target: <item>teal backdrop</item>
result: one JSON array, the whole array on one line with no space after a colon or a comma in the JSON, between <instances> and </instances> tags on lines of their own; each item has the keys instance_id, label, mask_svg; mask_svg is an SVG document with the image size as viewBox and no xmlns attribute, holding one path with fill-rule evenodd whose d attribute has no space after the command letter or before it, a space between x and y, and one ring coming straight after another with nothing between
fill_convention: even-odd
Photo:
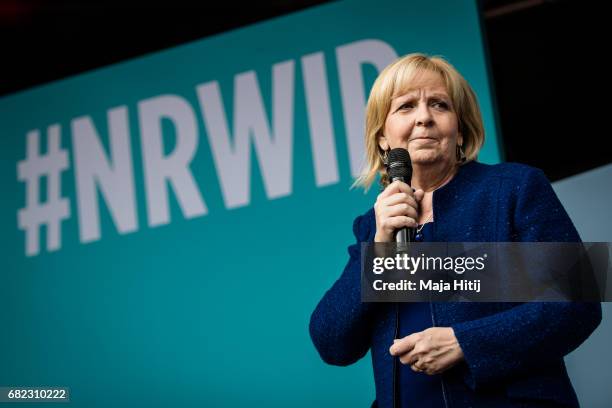
<instances>
[{"instance_id":1,"label":"teal backdrop","mask_svg":"<svg viewBox=\"0 0 612 408\"><path fill-rule=\"evenodd\" d=\"M379 71L396 57L415 51L444 56L466 77L478 95L486 130L486 143L479 160L485 163L500 162L491 92L476 1L393 1L381 0L331 3L211 37L0 98L0 213L2 260L0 294L0 386L62 386L70 388L72 407L263 406L366 406L375 398L370 355L351 367L338 368L322 363L307 334L310 314L320 298L340 274L348 258L346 247L353 242L352 219L370 208L378 191L349 190L361 162L365 98Z\"/></svg>"}]
</instances>

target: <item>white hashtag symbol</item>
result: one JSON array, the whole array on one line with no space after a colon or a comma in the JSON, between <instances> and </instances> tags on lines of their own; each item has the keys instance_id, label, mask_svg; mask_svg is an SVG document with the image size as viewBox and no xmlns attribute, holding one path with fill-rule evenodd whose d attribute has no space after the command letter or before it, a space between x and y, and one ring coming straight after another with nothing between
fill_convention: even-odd
<instances>
[{"instance_id":1,"label":"white hashtag symbol","mask_svg":"<svg viewBox=\"0 0 612 408\"><path fill-rule=\"evenodd\" d=\"M40 132L36 129L27 133L27 152L26 159L18 162L17 167L18 180L26 183L26 207L19 210L17 215L19 229L26 231L26 255L31 256L39 253L39 229L43 224L47 226L47 249L51 251L59 249L61 245L61 221L68 218L70 214L69 200L65 198L60 198L61 184L61 171L68 169L68 159L66 151L60 149L60 126L57 124L47 127L47 155L40 155ZM45 203L40 203L40 178L47 175L47 199Z\"/></svg>"}]
</instances>

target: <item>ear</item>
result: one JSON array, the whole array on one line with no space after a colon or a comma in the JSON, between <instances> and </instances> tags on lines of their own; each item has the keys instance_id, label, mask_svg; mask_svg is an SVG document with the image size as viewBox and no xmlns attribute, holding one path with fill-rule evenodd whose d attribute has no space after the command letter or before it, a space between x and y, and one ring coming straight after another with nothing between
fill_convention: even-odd
<instances>
[{"instance_id":1,"label":"ear","mask_svg":"<svg viewBox=\"0 0 612 408\"><path fill-rule=\"evenodd\" d=\"M459 132L457 138L457 145L461 147L463 146L464 141L463 136L461 132Z\"/></svg>"},{"instance_id":2,"label":"ear","mask_svg":"<svg viewBox=\"0 0 612 408\"><path fill-rule=\"evenodd\" d=\"M378 144L380 148L384 151L385 151L389 149L389 145L384 135L380 134L378 137Z\"/></svg>"}]
</instances>

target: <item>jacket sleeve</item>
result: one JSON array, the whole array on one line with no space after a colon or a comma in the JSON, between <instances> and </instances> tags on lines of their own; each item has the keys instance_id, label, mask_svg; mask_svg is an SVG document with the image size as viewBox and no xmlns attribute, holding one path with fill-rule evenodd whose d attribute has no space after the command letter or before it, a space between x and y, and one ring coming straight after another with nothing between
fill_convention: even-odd
<instances>
[{"instance_id":1,"label":"jacket sleeve","mask_svg":"<svg viewBox=\"0 0 612 408\"><path fill-rule=\"evenodd\" d=\"M526 372L532 367L562 358L585 341L600 323L602 314L600 303L577 302L532 302L521 304L499 313L475 320L452 325L456 337L463 352L468 369L465 373L465 382L473 389ZM517 188L516 205L514 214L514 241L529 242L582 242L571 221L542 171L529 167Z\"/></svg>"},{"instance_id":2,"label":"jacket sleeve","mask_svg":"<svg viewBox=\"0 0 612 408\"><path fill-rule=\"evenodd\" d=\"M353 229L357 242L348 248L350 257L340 277L324 295L318 304L311 316L309 328L311 338L322 359L329 364L343 366L349 365L361 359L367 352L370 346L372 304L361 302L361 241L366 241L369 234L367 227L366 216L359 216L354 220Z\"/></svg>"}]
</instances>

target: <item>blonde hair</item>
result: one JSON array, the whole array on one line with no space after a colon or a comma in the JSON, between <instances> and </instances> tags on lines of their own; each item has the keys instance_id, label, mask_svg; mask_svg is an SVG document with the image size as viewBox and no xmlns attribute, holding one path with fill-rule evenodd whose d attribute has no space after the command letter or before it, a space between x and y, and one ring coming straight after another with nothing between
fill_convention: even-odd
<instances>
[{"instance_id":1,"label":"blonde hair","mask_svg":"<svg viewBox=\"0 0 612 408\"><path fill-rule=\"evenodd\" d=\"M476 159L479 151L484 142L484 127L476 96L470 85L453 66L440 56L430 56L420 53L413 53L400 58L389 65L381 72L375 81L369 95L366 110L365 146L366 154L366 162L362 173L354 183L352 187L363 186L366 191L370 188L377 175L380 175L380 184L385 187L389 181L382 158L383 153L378 144L378 140L382 133L391 104L392 99L409 91L425 72L432 72L440 75L445 85L458 119L458 128L463 137L463 148L466 158L466 163Z\"/></svg>"}]
</instances>

